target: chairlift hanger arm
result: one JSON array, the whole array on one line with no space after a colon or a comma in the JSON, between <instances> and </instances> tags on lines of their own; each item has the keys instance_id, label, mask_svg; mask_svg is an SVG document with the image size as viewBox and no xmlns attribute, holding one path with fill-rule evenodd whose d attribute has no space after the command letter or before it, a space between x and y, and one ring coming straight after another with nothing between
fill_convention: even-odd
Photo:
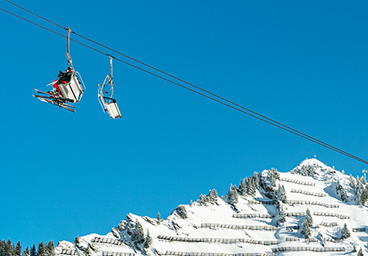
<instances>
[{"instance_id":1,"label":"chairlift hanger arm","mask_svg":"<svg viewBox=\"0 0 368 256\"><path fill-rule=\"evenodd\" d=\"M112 65L113 57L111 56L109 56L110 60L110 79L109 81L111 86L113 87L114 85L112 81L113 81L113 63Z\"/></svg>"},{"instance_id":2,"label":"chairlift hanger arm","mask_svg":"<svg viewBox=\"0 0 368 256\"><path fill-rule=\"evenodd\" d=\"M68 61L69 65L72 69L74 72L75 70L73 66L72 61L70 54L70 33L71 31L68 25L67 30L67 50L66 54Z\"/></svg>"}]
</instances>

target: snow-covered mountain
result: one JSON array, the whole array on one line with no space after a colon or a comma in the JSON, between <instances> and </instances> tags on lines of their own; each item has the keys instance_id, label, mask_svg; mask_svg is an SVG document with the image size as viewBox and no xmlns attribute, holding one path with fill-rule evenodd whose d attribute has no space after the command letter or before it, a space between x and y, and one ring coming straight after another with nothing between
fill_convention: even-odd
<instances>
[{"instance_id":1,"label":"snow-covered mountain","mask_svg":"<svg viewBox=\"0 0 368 256\"><path fill-rule=\"evenodd\" d=\"M332 168L315 159L308 159L289 172L283 174L274 169L266 170L243 180L238 187L232 185L227 195L219 197L214 189L207 195L201 195L200 199L190 204L177 207L167 219L143 217L130 214L106 235L92 234L76 238L74 242L61 241L56 248L56 255L116 256L135 255L186 255L190 256L235 255L293 255L297 254L310 255L318 254L331 255L359 255L359 253L367 253L368 245L367 227L368 223L368 210L364 205L368 198L368 191L365 179L354 178Z\"/></svg>"}]
</instances>

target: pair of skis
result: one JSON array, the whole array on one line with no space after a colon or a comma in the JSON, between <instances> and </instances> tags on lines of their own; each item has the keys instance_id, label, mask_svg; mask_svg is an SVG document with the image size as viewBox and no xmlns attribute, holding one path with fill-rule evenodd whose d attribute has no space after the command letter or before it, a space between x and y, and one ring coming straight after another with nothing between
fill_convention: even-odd
<instances>
[{"instance_id":1,"label":"pair of skis","mask_svg":"<svg viewBox=\"0 0 368 256\"><path fill-rule=\"evenodd\" d=\"M66 103L67 99L54 95L49 92L46 92L38 90L33 88L36 92L37 93L42 94L44 95L39 95L33 94L33 97L35 97L44 102L52 104L60 107L75 113L75 107Z\"/></svg>"}]
</instances>

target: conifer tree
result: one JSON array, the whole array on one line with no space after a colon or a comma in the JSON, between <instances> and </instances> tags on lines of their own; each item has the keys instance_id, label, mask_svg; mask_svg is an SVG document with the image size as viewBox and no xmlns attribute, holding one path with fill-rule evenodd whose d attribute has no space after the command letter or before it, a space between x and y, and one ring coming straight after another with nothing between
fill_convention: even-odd
<instances>
[{"instance_id":1,"label":"conifer tree","mask_svg":"<svg viewBox=\"0 0 368 256\"><path fill-rule=\"evenodd\" d=\"M250 178L245 178L244 182L243 183L244 188L244 192L245 194L243 195L250 195L251 193L250 182Z\"/></svg>"},{"instance_id":2,"label":"conifer tree","mask_svg":"<svg viewBox=\"0 0 368 256\"><path fill-rule=\"evenodd\" d=\"M254 172L253 175L254 182L256 189L259 189L259 173L258 172Z\"/></svg>"},{"instance_id":3,"label":"conifer tree","mask_svg":"<svg viewBox=\"0 0 368 256\"><path fill-rule=\"evenodd\" d=\"M368 199L368 189L366 184L364 187L363 185L363 191L361 197L361 204L363 207L366 203Z\"/></svg>"},{"instance_id":4,"label":"conifer tree","mask_svg":"<svg viewBox=\"0 0 368 256\"><path fill-rule=\"evenodd\" d=\"M201 194L199 200L201 205L207 205L208 201L209 201L206 195Z\"/></svg>"},{"instance_id":5,"label":"conifer tree","mask_svg":"<svg viewBox=\"0 0 368 256\"><path fill-rule=\"evenodd\" d=\"M309 209L310 208L307 208L306 213L306 221L309 227L312 227L313 225L313 221L311 213Z\"/></svg>"},{"instance_id":6,"label":"conifer tree","mask_svg":"<svg viewBox=\"0 0 368 256\"><path fill-rule=\"evenodd\" d=\"M47 256L46 246L45 246L43 242L40 242L38 246L37 256Z\"/></svg>"},{"instance_id":7,"label":"conifer tree","mask_svg":"<svg viewBox=\"0 0 368 256\"><path fill-rule=\"evenodd\" d=\"M345 239L351 236L349 229L347 228L347 224L345 223L341 231L341 239Z\"/></svg>"},{"instance_id":8,"label":"conifer tree","mask_svg":"<svg viewBox=\"0 0 368 256\"><path fill-rule=\"evenodd\" d=\"M133 235L132 233L131 239L136 245L139 244L143 243L145 239L144 238L144 233L142 225L137 220L135 224L135 229Z\"/></svg>"},{"instance_id":9,"label":"conifer tree","mask_svg":"<svg viewBox=\"0 0 368 256\"><path fill-rule=\"evenodd\" d=\"M364 186L362 182L358 182L357 186L356 197L357 202L360 206L364 206L368 199L368 191L366 187Z\"/></svg>"},{"instance_id":10,"label":"conifer tree","mask_svg":"<svg viewBox=\"0 0 368 256\"><path fill-rule=\"evenodd\" d=\"M80 239L79 236L77 236L74 241L74 242L78 247L80 243Z\"/></svg>"},{"instance_id":11,"label":"conifer tree","mask_svg":"<svg viewBox=\"0 0 368 256\"><path fill-rule=\"evenodd\" d=\"M49 256L54 256L55 254L55 248L54 243L53 241L49 241L46 248L47 254Z\"/></svg>"},{"instance_id":12,"label":"conifer tree","mask_svg":"<svg viewBox=\"0 0 368 256\"><path fill-rule=\"evenodd\" d=\"M149 233L149 230L147 230L147 235L145 239L144 246L144 248L147 248L145 249L149 248L152 243L152 239Z\"/></svg>"},{"instance_id":13,"label":"conifer tree","mask_svg":"<svg viewBox=\"0 0 368 256\"><path fill-rule=\"evenodd\" d=\"M249 176L246 180L246 193L247 195L251 195L252 193L252 187L251 187L252 185L250 179L250 178Z\"/></svg>"},{"instance_id":14,"label":"conifer tree","mask_svg":"<svg viewBox=\"0 0 368 256\"><path fill-rule=\"evenodd\" d=\"M352 177L352 175L351 173L349 177L350 185L354 190L356 185L355 179Z\"/></svg>"},{"instance_id":15,"label":"conifer tree","mask_svg":"<svg viewBox=\"0 0 368 256\"><path fill-rule=\"evenodd\" d=\"M4 253L5 248L6 244L5 241L1 240L0 241L0 256L2 256Z\"/></svg>"},{"instance_id":16,"label":"conifer tree","mask_svg":"<svg viewBox=\"0 0 368 256\"><path fill-rule=\"evenodd\" d=\"M17 256L21 256L22 252L21 244L20 241L18 241L14 250L14 255Z\"/></svg>"},{"instance_id":17,"label":"conifer tree","mask_svg":"<svg viewBox=\"0 0 368 256\"><path fill-rule=\"evenodd\" d=\"M367 183L365 179L364 176L362 176L360 181L362 181L360 182L364 185L368 184Z\"/></svg>"},{"instance_id":18,"label":"conifer tree","mask_svg":"<svg viewBox=\"0 0 368 256\"><path fill-rule=\"evenodd\" d=\"M244 196L248 195L247 194L248 187L247 189L248 183L248 178L244 178L241 184L241 186L239 186L239 193Z\"/></svg>"},{"instance_id":19,"label":"conifer tree","mask_svg":"<svg viewBox=\"0 0 368 256\"><path fill-rule=\"evenodd\" d=\"M360 250L358 252L357 256L364 256L362 249L361 247Z\"/></svg>"},{"instance_id":20,"label":"conifer tree","mask_svg":"<svg viewBox=\"0 0 368 256\"><path fill-rule=\"evenodd\" d=\"M158 223L162 222L161 221L160 212L158 212L157 219Z\"/></svg>"},{"instance_id":21,"label":"conifer tree","mask_svg":"<svg viewBox=\"0 0 368 256\"><path fill-rule=\"evenodd\" d=\"M208 195L207 197L209 201L209 202L214 203L217 201L218 195L217 191L214 189L212 190L210 190Z\"/></svg>"},{"instance_id":22,"label":"conifer tree","mask_svg":"<svg viewBox=\"0 0 368 256\"><path fill-rule=\"evenodd\" d=\"M256 188L254 180L251 176L248 180L249 182L249 195L251 196L255 196L256 192Z\"/></svg>"},{"instance_id":23,"label":"conifer tree","mask_svg":"<svg viewBox=\"0 0 368 256\"><path fill-rule=\"evenodd\" d=\"M353 247L353 251L351 252L357 252L356 245L354 243Z\"/></svg>"},{"instance_id":24,"label":"conifer tree","mask_svg":"<svg viewBox=\"0 0 368 256\"><path fill-rule=\"evenodd\" d=\"M279 185L277 192L277 199L285 203L286 199L287 199L286 194L285 188L284 185L279 186L281 185Z\"/></svg>"},{"instance_id":25,"label":"conifer tree","mask_svg":"<svg viewBox=\"0 0 368 256\"><path fill-rule=\"evenodd\" d=\"M23 256L30 256L30 251L28 245L23 253Z\"/></svg>"},{"instance_id":26,"label":"conifer tree","mask_svg":"<svg viewBox=\"0 0 368 256\"><path fill-rule=\"evenodd\" d=\"M231 185L227 195L228 197L228 203L233 205L237 203L238 201L238 196L236 188L236 186Z\"/></svg>"},{"instance_id":27,"label":"conifer tree","mask_svg":"<svg viewBox=\"0 0 368 256\"><path fill-rule=\"evenodd\" d=\"M13 253L12 243L10 239L8 239L6 244L5 245L4 252L3 256L14 256Z\"/></svg>"},{"instance_id":28,"label":"conifer tree","mask_svg":"<svg viewBox=\"0 0 368 256\"><path fill-rule=\"evenodd\" d=\"M34 243L30 251L30 256L36 256L36 248Z\"/></svg>"},{"instance_id":29,"label":"conifer tree","mask_svg":"<svg viewBox=\"0 0 368 256\"><path fill-rule=\"evenodd\" d=\"M286 221L286 217L282 204L279 208L279 214L277 222L277 225L281 225L280 224L285 222Z\"/></svg>"},{"instance_id":30,"label":"conifer tree","mask_svg":"<svg viewBox=\"0 0 368 256\"><path fill-rule=\"evenodd\" d=\"M309 226L306 220L305 220L302 225L302 227L300 233L302 235L306 238L309 238L311 235L311 231Z\"/></svg>"},{"instance_id":31,"label":"conifer tree","mask_svg":"<svg viewBox=\"0 0 368 256\"><path fill-rule=\"evenodd\" d=\"M243 195L244 189L243 181L241 178L240 183L238 189L239 190L239 194L242 195Z\"/></svg>"}]
</instances>

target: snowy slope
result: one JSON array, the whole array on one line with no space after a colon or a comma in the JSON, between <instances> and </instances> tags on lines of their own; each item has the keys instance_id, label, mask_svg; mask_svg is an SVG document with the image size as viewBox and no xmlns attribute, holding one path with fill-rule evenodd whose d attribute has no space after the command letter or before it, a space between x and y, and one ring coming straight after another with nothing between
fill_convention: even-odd
<instances>
[{"instance_id":1,"label":"snowy slope","mask_svg":"<svg viewBox=\"0 0 368 256\"><path fill-rule=\"evenodd\" d=\"M356 206L353 190L350 186L351 178L315 159L304 161L292 171L285 173L279 173L280 178L276 180L276 188L283 185L285 189L287 200L281 203L286 214L286 222L276 225L279 214L274 201L265 196L265 191L261 186L254 196L238 196L238 202L233 205L228 203L228 196L217 197L214 201L203 205L199 199L190 205L183 205L176 209L167 219L158 221L156 218L142 217L131 214L127 215L126 219L106 235L93 234L81 237L72 242L61 241L56 248L56 254L62 255L120 256L127 255L210 255L216 253L225 255L293 255L297 254L310 255L320 254L327 255L356 255L355 249L361 248L367 254L368 246L368 236L366 232L368 224L368 216L367 207ZM148 232L153 241L148 248L144 248L143 243L132 243L132 237L135 233L137 221L142 225L145 237ZM312 214L313 222L311 229L311 238L305 239L300 233L300 229L305 219L305 213L308 208ZM313 170L313 177L296 174L304 165ZM346 194L347 202L341 201L341 195L335 192L337 184L341 185ZM341 230L345 223L350 231L352 237L341 239ZM264 170L260 176L266 176L268 171Z\"/></svg>"}]
</instances>

